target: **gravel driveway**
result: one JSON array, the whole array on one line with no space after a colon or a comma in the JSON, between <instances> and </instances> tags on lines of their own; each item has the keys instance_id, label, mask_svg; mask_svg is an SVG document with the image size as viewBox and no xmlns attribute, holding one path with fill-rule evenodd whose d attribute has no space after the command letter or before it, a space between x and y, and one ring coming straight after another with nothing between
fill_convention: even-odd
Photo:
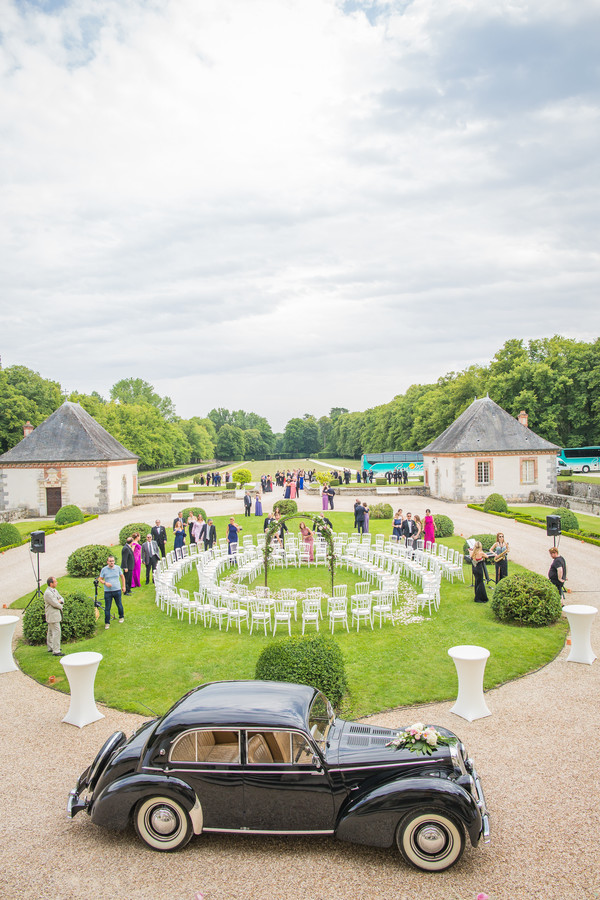
<instances>
[{"instance_id":1,"label":"gravel driveway","mask_svg":"<svg viewBox=\"0 0 600 900\"><path fill-rule=\"evenodd\" d=\"M591 666L566 663L566 650L542 670L485 694L492 716L470 724L450 713L451 701L378 714L370 720L389 725L408 724L420 719L456 729L476 761L492 817L492 844L467 850L459 864L447 873L429 874L407 868L394 851L342 844L327 838L262 838L211 834L194 839L181 854L157 854L144 847L131 831L119 835L94 827L84 813L71 822L65 816L66 795L107 736L118 728L129 732L144 719L103 707L104 719L80 730L61 723L69 702L66 696L39 685L19 672L0 675L0 743L2 761L0 835L0 898L36 900L193 900L198 891L208 900L297 900L344 900L351 898L427 898L431 900L458 900L485 891L492 900L570 900L600 897L600 816L597 735L600 730L600 660ZM113 514L48 538L42 573L64 574L67 554L79 544L114 541L121 524L140 518L150 521L159 516L168 527L177 510L173 502ZM572 602L600 605L600 549L563 538L562 550L568 562ZM541 530L501 519L512 549L510 558L545 575L549 565L549 540ZM35 587L27 546L0 556L0 593L5 604ZM494 531L498 520L457 505L428 501L433 511L451 515L459 534ZM209 503L209 514L241 513L241 500ZM404 511L424 512L423 498L402 501ZM596 617L592 645L600 656L600 617ZM353 498L336 498L336 508L352 509ZM303 498L301 509L319 505Z\"/></svg>"}]
</instances>

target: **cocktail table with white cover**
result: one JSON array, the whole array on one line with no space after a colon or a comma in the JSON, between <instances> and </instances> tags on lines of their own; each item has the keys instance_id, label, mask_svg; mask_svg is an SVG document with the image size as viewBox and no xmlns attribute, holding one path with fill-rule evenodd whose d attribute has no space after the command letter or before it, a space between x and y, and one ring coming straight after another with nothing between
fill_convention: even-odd
<instances>
[{"instance_id":1,"label":"cocktail table with white cover","mask_svg":"<svg viewBox=\"0 0 600 900\"><path fill-rule=\"evenodd\" d=\"M487 660L490 655L490 650L474 645L458 645L449 649L448 653L454 661L458 677L458 694L456 702L450 711L470 722L476 719L492 715L486 704L483 693L483 678Z\"/></svg>"},{"instance_id":2,"label":"cocktail table with white cover","mask_svg":"<svg viewBox=\"0 0 600 900\"><path fill-rule=\"evenodd\" d=\"M98 666L104 655L96 652L78 652L64 656L61 661L68 679L71 690L71 699L69 709L62 721L80 728L105 717L96 707L94 695L94 684Z\"/></svg>"},{"instance_id":3,"label":"cocktail table with white cover","mask_svg":"<svg viewBox=\"0 0 600 900\"><path fill-rule=\"evenodd\" d=\"M563 609L568 619L571 633L571 649L567 661L582 663L591 665L597 657L594 653L591 646L591 630L594 618L598 611L595 606L575 604L573 605L565 605Z\"/></svg>"},{"instance_id":4,"label":"cocktail table with white cover","mask_svg":"<svg viewBox=\"0 0 600 900\"><path fill-rule=\"evenodd\" d=\"M18 670L18 668L14 661L12 653L12 642L15 629L19 620L19 616L13 616L7 615L5 616L0 616L0 673L5 673Z\"/></svg>"}]
</instances>

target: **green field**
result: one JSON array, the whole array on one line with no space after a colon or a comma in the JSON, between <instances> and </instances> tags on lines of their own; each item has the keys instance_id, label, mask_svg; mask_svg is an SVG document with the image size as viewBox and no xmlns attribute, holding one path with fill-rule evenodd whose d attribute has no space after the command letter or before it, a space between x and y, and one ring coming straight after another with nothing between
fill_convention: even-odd
<instances>
[{"instance_id":1,"label":"green field","mask_svg":"<svg viewBox=\"0 0 600 900\"><path fill-rule=\"evenodd\" d=\"M350 687L343 709L346 715L360 715L396 706L453 698L457 684L455 668L446 651L455 644L480 644L491 651L485 674L486 689L534 670L551 660L562 648L567 628L564 619L551 627L539 629L506 626L496 621L489 605L474 604L470 573L466 571L467 584L443 582L441 609L422 624L386 624L347 634L337 627L335 637L344 654ZM96 680L96 698L119 709L145 713L145 705L162 714L181 694L200 683L217 679L252 678L259 653L272 638L260 632L223 632L169 616L156 607L152 585L135 590L132 596L124 599L126 616L123 626L115 622L108 631L104 630L102 617L95 637L62 647L65 651L96 650L104 655ZM23 671L45 684L51 675L57 676L56 689L69 690L60 662L47 653L45 646L29 646L21 642L15 654ZM329 571L314 568L275 570L268 577L272 589L288 584L301 589L311 583L329 589ZM93 597L93 579L60 578L59 589L62 593L81 586ZM352 531L352 514L333 511L330 515L336 530ZM262 520L237 518L247 534L262 530ZM373 533L391 533L390 521L372 521ZM350 588L357 578L342 568L335 574L338 582L348 581ZM180 583L192 591L197 584L194 571ZM226 517L215 517L218 534L223 536ZM462 547L463 539L457 536L446 540L452 547ZM22 607L27 603L28 595L13 605ZM295 529L299 520L289 520L289 527ZM328 626L326 618L320 629L326 634ZM511 563L511 573L520 568Z\"/></svg>"},{"instance_id":2,"label":"green field","mask_svg":"<svg viewBox=\"0 0 600 900\"><path fill-rule=\"evenodd\" d=\"M522 512L544 521L547 515L556 515L556 508L552 507L526 505L521 507L513 503L508 510L512 514L518 514ZM600 533L600 516L592 515L573 510L581 529L587 532L598 534Z\"/></svg>"}]
</instances>

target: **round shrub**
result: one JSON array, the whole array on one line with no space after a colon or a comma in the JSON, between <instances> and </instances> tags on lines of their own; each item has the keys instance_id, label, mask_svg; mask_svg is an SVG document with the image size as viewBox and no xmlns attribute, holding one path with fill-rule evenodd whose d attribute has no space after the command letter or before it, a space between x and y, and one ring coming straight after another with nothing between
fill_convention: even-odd
<instances>
[{"instance_id":1,"label":"round shrub","mask_svg":"<svg viewBox=\"0 0 600 900\"><path fill-rule=\"evenodd\" d=\"M298 511L298 507L296 501L291 499L280 499L273 504L273 513L278 508L282 516L284 516L296 513Z\"/></svg>"},{"instance_id":2,"label":"round shrub","mask_svg":"<svg viewBox=\"0 0 600 900\"><path fill-rule=\"evenodd\" d=\"M315 479L319 484L323 485L329 483L330 477L328 473L324 471L316 471L315 474Z\"/></svg>"},{"instance_id":3,"label":"round shrub","mask_svg":"<svg viewBox=\"0 0 600 900\"><path fill-rule=\"evenodd\" d=\"M375 519L391 519L393 516L393 509L391 505L386 503L380 503L374 504L370 507L370 518Z\"/></svg>"},{"instance_id":4,"label":"round shrub","mask_svg":"<svg viewBox=\"0 0 600 900\"><path fill-rule=\"evenodd\" d=\"M131 523L123 526L119 533L119 537L118 540L120 545L124 545L129 537L135 533L139 533L143 543L143 541L147 534L151 533L151 527L148 523L139 522L137 523Z\"/></svg>"},{"instance_id":5,"label":"round shrub","mask_svg":"<svg viewBox=\"0 0 600 900\"><path fill-rule=\"evenodd\" d=\"M494 590L491 605L493 612L500 621L538 627L554 624L561 616L561 603L558 591L547 578L535 573L527 573L511 575L501 580Z\"/></svg>"},{"instance_id":6,"label":"round shrub","mask_svg":"<svg viewBox=\"0 0 600 900\"><path fill-rule=\"evenodd\" d=\"M555 514L561 516L561 531L576 532L579 530L579 524L576 515L569 509L564 507L556 508Z\"/></svg>"},{"instance_id":7,"label":"round shrub","mask_svg":"<svg viewBox=\"0 0 600 900\"><path fill-rule=\"evenodd\" d=\"M72 552L67 561L66 569L69 575L73 577L96 577L107 562L108 557L114 554L114 550L104 545L86 545Z\"/></svg>"},{"instance_id":8,"label":"round shrub","mask_svg":"<svg viewBox=\"0 0 600 900\"><path fill-rule=\"evenodd\" d=\"M483 550L487 552L496 541L496 533L492 534L477 534L471 535L469 539L472 540L481 542ZM466 540L463 545L463 554L469 554L469 546Z\"/></svg>"},{"instance_id":9,"label":"round shrub","mask_svg":"<svg viewBox=\"0 0 600 900\"><path fill-rule=\"evenodd\" d=\"M196 516L201 515L206 522L207 518L207 513L203 508L199 507L189 507L182 510L182 518L185 524L187 521L188 517L192 514Z\"/></svg>"},{"instance_id":10,"label":"round shrub","mask_svg":"<svg viewBox=\"0 0 600 900\"><path fill-rule=\"evenodd\" d=\"M96 619L93 598L87 596L81 589L64 595L63 619L61 625L63 642L89 638L95 633ZM23 635L27 643L36 645L46 643L47 625L45 619L45 606L43 598L36 598L29 606L23 615Z\"/></svg>"},{"instance_id":11,"label":"round shrub","mask_svg":"<svg viewBox=\"0 0 600 900\"><path fill-rule=\"evenodd\" d=\"M506 513L508 510L507 504L503 496L497 493L491 493L486 499L483 506L484 511L489 512L489 511Z\"/></svg>"},{"instance_id":12,"label":"round shrub","mask_svg":"<svg viewBox=\"0 0 600 900\"><path fill-rule=\"evenodd\" d=\"M0 523L0 548L7 547L16 544L20 544L22 539L21 535L16 526L10 523Z\"/></svg>"},{"instance_id":13,"label":"round shrub","mask_svg":"<svg viewBox=\"0 0 600 900\"><path fill-rule=\"evenodd\" d=\"M66 505L59 509L55 516L55 524L62 526L74 523L80 523L84 521L84 516L82 511L75 505Z\"/></svg>"},{"instance_id":14,"label":"round shrub","mask_svg":"<svg viewBox=\"0 0 600 900\"><path fill-rule=\"evenodd\" d=\"M194 485L203 484L205 480L205 477L202 475L199 474L194 476L192 480Z\"/></svg>"},{"instance_id":15,"label":"round shrub","mask_svg":"<svg viewBox=\"0 0 600 900\"><path fill-rule=\"evenodd\" d=\"M323 692L334 705L338 706L348 688L342 652L333 638L318 635L288 637L267 645L261 653L256 664L255 678L261 680L283 681L308 685L314 687Z\"/></svg>"},{"instance_id":16,"label":"round shrub","mask_svg":"<svg viewBox=\"0 0 600 900\"><path fill-rule=\"evenodd\" d=\"M248 482L252 481L252 476L250 470L245 468L241 468L236 470L232 472L232 480L239 485L240 489Z\"/></svg>"},{"instance_id":17,"label":"round shrub","mask_svg":"<svg viewBox=\"0 0 600 900\"><path fill-rule=\"evenodd\" d=\"M437 514L433 516L435 528L435 537L437 538L453 536L454 532L454 525L452 520L447 516L441 514Z\"/></svg>"}]
</instances>

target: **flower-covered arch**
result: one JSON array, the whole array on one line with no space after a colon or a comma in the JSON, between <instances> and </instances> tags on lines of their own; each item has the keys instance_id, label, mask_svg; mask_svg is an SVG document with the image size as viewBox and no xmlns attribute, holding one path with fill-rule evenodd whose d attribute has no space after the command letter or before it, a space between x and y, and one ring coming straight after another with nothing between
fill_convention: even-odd
<instances>
[{"instance_id":1,"label":"flower-covered arch","mask_svg":"<svg viewBox=\"0 0 600 900\"><path fill-rule=\"evenodd\" d=\"M274 521L267 530L265 546L263 551L264 559L265 587L268 585L268 574L270 558L272 553L272 541L275 535L288 520L299 519L312 520L313 524L313 531L315 531L323 537L327 545L327 563L329 567L331 579L331 592L333 596L336 558L334 548L333 534L331 529L322 516L311 514L304 514L297 512L281 517L278 521Z\"/></svg>"}]
</instances>

